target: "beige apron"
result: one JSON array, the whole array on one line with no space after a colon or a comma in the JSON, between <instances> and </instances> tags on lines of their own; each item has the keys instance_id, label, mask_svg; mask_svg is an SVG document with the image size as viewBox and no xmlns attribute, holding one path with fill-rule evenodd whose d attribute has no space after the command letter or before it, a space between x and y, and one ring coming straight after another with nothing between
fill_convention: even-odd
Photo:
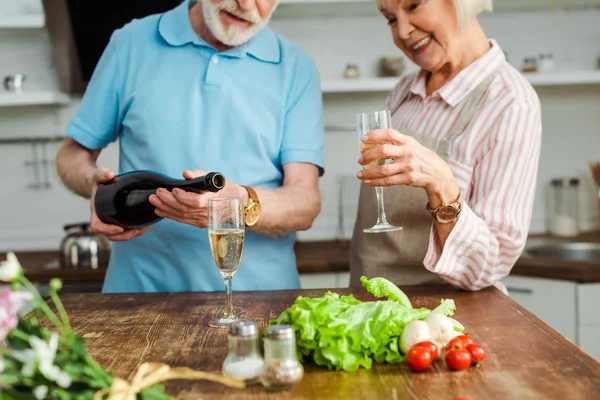
<instances>
[{"instance_id":1,"label":"beige apron","mask_svg":"<svg viewBox=\"0 0 600 400\"><path fill-rule=\"evenodd\" d=\"M388 279L398 285L441 284L449 283L425 268L423 262L428 249L432 218L430 213L426 210L427 196L424 188L407 186L387 186L384 191L384 204L388 222L393 225L400 225L404 229L400 231L377 233L364 233L363 230L375 224L377 220L377 204L375 188L362 183L361 186L358 209L351 245L350 260L350 269L351 273L350 286L360 286L360 278L363 274L369 278L380 276ZM477 86L465 100L467 102L458 117L456 122L445 139L436 139L398 127L399 132L412 136L421 144L437 153L447 163L451 154L451 141L462 132L480 107L486 92L498 71L494 71ZM407 91L406 95L392 107L392 116L411 93Z\"/></svg>"}]
</instances>

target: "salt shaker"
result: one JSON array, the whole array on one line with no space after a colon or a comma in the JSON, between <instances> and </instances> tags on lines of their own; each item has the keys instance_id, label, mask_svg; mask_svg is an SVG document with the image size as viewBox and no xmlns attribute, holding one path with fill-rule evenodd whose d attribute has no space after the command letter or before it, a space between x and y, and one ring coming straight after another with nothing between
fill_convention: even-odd
<instances>
[{"instance_id":1,"label":"salt shaker","mask_svg":"<svg viewBox=\"0 0 600 400\"><path fill-rule=\"evenodd\" d=\"M264 367L261 376L261 382L267 389L276 390L288 390L300 382L303 376L303 368L297 357L295 334L292 328L287 325L277 325L268 327L264 344L265 354Z\"/></svg>"},{"instance_id":2,"label":"salt shaker","mask_svg":"<svg viewBox=\"0 0 600 400\"><path fill-rule=\"evenodd\" d=\"M259 351L258 342L258 336L256 324L251 321L241 321L231 325L228 337L228 353L223 363L222 367L223 375L244 380L248 383L252 383L258 381L264 363Z\"/></svg>"},{"instance_id":3,"label":"salt shaker","mask_svg":"<svg viewBox=\"0 0 600 400\"><path fill-rule=\"evenodd\" d=\"M552 235L562 237L574 237L580 234L578 208L579 210L578 189L580 182L576 177L570 179L553 179L551 182L551 194L549 198L549 205L548 209L549 215L549 231Z\"/></svg>"}]
</instances>

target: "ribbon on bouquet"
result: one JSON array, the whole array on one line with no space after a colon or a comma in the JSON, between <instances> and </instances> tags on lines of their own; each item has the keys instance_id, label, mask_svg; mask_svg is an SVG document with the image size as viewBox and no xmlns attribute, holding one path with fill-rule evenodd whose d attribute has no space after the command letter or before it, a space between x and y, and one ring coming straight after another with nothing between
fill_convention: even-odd
<instances>
[{"instance_id":1,"label":"ribbon on bouquet","mask_svg":"<svg viewBox=\"0 0 600 400\"><path fill-rule=\"evenodd\" d=\"M244 381L239 379L230 378L216 374L198 371L185 367L177 367L173 368L163 363L148 362L140 365L131 382L115 377L110 388L100 390L95 393L94 400L136 400L137 394L143 390L163 381L178 379L194 380L198 379L216 382L230 387L242 389L245 387Z\"/></svg>"}]
</instances>

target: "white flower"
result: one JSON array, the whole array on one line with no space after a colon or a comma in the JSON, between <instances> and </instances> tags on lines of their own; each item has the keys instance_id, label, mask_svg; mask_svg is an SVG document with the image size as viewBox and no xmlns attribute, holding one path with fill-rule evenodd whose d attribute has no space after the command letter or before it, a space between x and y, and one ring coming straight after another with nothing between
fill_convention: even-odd
<instances>
[{"instance_id":1,"label":"white flower","mask_svg":"<svg viewBox=\"0 0 600 400\"><path fill-rule=\"evenodd\" d=\"M4 369L4 363L2 358L0 358L0 373L2 373Z\"/></svg>"},{"instance_id":2,"label":"white flower","mask_svg":"<svg viewBox=\"0 0 600 400\"><path fill-rule=\"evenodd\" d=\"M19 277L22 272L22 268L17 258L13 252L9 252L7 255L7 260L0 262L0 281L11 282L15 280Z\"/></svg>"},{"instance_id":3,"label":"white flower","mask_svg":"<svg viewBox=\"0 0 600 400\"><path fill-rule=\"evenodd\" d=\"M22 373L25 377L29 377L33 376L37 367L41 374L51 381L55 381L61 388L68 388L71 384L71 378L67 373L60 370L57 366L53 365L54 360L58 346L58 336L55 332L47 343L37 337L30 337L29 342L31 349L13 352L13 356L19 361L23 363Z\"/></svg>"},{"instance_id":4,"label":"white flower","mask_svg":"<svg viewBox=\"0 0 600 400\"><path fill-rule=\"evenodd\" d=\"M33 391L34 397L38 400L43 400L45 399L48 392L48 387L43 385L39 386L37 386Z\"/></svg>"}]
</instances>

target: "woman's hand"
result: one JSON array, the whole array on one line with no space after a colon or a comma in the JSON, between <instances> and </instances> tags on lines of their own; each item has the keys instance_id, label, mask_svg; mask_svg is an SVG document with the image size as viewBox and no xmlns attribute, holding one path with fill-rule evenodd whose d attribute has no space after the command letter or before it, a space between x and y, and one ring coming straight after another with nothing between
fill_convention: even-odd
<instances>
[{"instance_id":1,"label":"woman's hand","mask_svg":"<svg viewBox=\"0 0 600 400\"><path fill-rule=\"evenodd\" d=\"M365 144L382 144L378 146L365 149L362 153L362 157L357 161L364 166L379 159L391 159L389 163L381 166L364 169L357 174L358 178L371 186L382 186L405 185L424 188L427 192L431 207L436 207L442 203L449 204L458 197L459 190L448 164L434 152L417 142L413 137L404 135L393 129L382 129L373 131L362 137L361 141Z\"/></svg>"},{"instance_id":2,"label":"woman's hand","mask_svg":"<svg viewBox=\"0 0 600 400\"><path fill-rule=\"evenodd\" d=\"M149 202L156 207L155 213L159 216L187 224L202 228L207 227L208 221L208 200L215 197L241 197L244 199L245 190L240 186L227 180L226 187L217 193L207 192L200 194L189 192L176 188L171 191L160 187L156 192L156 194L149 197ZM185 179L190 180L208 173L199 169L194 171L185 171L183 175Z\"/></svg>"}]
</instances>

